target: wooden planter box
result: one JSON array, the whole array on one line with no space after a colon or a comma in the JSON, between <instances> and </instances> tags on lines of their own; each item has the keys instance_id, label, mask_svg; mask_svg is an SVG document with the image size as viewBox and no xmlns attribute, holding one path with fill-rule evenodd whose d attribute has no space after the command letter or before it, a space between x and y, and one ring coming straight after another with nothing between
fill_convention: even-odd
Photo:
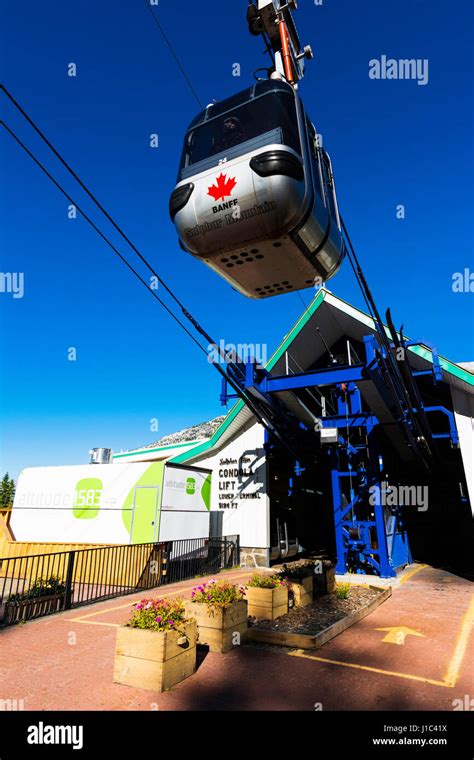
<instances>
[{"instance_id":1,"label":"wooden planter box","mask_svg":"<svg viewBox=\"0 0 474 760\"><path fill-rule=\"evenodd\" d=\"M9 625L28 620L60 611L64 609L65 601L65 591L63 593L25 600L6 602L2 621L5 625Z\"/></svg>"},{"instance_id":2,"label":"wooden planter box","mask_svg":"<svg viewBox=\"0 0 474 760\"><path fill-rule=\"evenodd\" d=\"M304 607L313 603L313 575L308 575L297 579L292 579L288 581L290 586L290 591L293 595L295 607Z\"/></svg>"},{"instance_id":3,"label":"wooden planter box","mask_svg":"<svg viewBox=\"0 0 474 760\"><path fill-rule=\"evenodd\" d=\"M254 587L247 586L245 590L248 604L248 612L249 616L263 619L275 619L287 613L289 608L288 595L288 588L285 586L271 589Z\"/></svg>"},{"instance_id":4,"label":"wooden planter box","mask_svg":"<svg viewBox=\"0 0 474 760\"><path fill-rule=\"evenodd\" d=\"M333 592L335 588L335 567L324 567L322 573L314 573L314 587L315 593L319 596L327 595Z\"/></svg>"},{"instance_id":5,"label":"wooden planter box","mask_svg":"<svg viewBox=\"0 0 474 760\"><path fill-rule=\"evenodd\" d=\"M158 692L163 692L195 673L196 665L196 646L197 628L195 619L184 624L185 636L177 631L162 631L158 632L124 626L119 626L117 630L114 670L113 678L114 682Z\"/></svg>"},{"instance_id":6,"label":"wooden planter box","mask_svg":"<svg viewBox=\"0 0 474 760\"><path fill-rule=\"evenodd\" d=\"M190 601L185 602L186 613L196 619L198 628L198 643L209 646L209 651L224 653L231 651L235 646L233 642L234 634L239 633L241 643L245 638L248 626L247 600L238 600L225 608L215 607L202 603L197 603Z\"/></svg>"}]
</instances>

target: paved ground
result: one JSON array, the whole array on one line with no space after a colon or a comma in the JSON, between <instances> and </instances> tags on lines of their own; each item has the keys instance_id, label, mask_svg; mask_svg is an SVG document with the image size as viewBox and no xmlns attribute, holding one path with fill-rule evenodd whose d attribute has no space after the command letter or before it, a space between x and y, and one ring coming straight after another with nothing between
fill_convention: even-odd
<instances>
[{"instance_id":1,"label":"paved ground","mask_svg":"<svg viewBox=\"0 0 474 760\"><path fill-rule=\"evenodd\" d=\"M253 646L243 646L226 655L200 652L198 670L194 676L162 695L112 683L116 626L126 621L132 603L143 595L124 597L59 614L0 631L0 700L23 700L24 710L207 710L211 709L236 710L453 710L453 701L459 699L465 704L474 697L474 637L469 637L474 619L474 596L472 583L440 570L418 565L408 569L388 600L374 612L314 653ZM166 595L188 596L196 580L167 587ZM248 571L232 571L225 576L243 582L249 575ZM164 594L161 589L146 595Z\"/></svg>"}]
</instances>

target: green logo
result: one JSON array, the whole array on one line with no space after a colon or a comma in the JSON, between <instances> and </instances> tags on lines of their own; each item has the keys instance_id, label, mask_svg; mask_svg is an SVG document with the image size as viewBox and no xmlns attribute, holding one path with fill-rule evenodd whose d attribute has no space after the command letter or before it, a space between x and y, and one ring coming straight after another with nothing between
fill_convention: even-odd
<instances>
[{"instance_id":1,"label":"green logo","mask_svg":"<svg viewBox=\"0 0 474 760\"><path fill-rule=\"evenodd\" d=\"M195 493L196 487L196 483L195 479L190 477L191 478L187 478L186 483L186 494L190 495L194 495Z\"/></svg>"},{"instance_id":2,"label":"green logo","mask_svg":"<svg viewBox=\"0 0 474 760\"><path fill-rule=\"evenodd\" d=\"M103 485L101 479L91 478L79 480L76 486L73 510L74 516L79 519L92 519L98 516L100 508L100 503Z\"/></svg>"},{"instance_id":3,"label":"green logo","mask_svg":"<svg viewBox=\"0 0 474 760\"><path fill-rule=\"evenodd\" d=\"M202 498L207 510L210 511L211 491L211 474L208 474L202 485L201 494Z\"/></svg>"}]
</instances>

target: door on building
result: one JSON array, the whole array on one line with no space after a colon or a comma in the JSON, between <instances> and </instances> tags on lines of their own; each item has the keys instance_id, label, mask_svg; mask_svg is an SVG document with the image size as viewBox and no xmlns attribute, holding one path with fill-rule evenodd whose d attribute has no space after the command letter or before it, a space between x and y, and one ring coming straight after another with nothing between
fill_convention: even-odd
<instances>
[{"instance_id":1,"label":"door on building","mask_svg":"<svg viewBox=\"0 0 474 760\"><path fill-rule=\"evenodd\" d=\"M159 498L160 494L160 490L159 486L136 486L134 490L134 494L131 525L130 532L130 544L144 543L157 542L159 537L160 503Z\"/></svg>"}]
</instances>

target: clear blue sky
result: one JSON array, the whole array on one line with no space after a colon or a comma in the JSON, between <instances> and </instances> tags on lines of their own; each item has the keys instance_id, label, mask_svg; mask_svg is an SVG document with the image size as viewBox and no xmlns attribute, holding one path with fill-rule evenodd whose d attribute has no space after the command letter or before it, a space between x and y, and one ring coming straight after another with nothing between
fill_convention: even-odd
<instances>
[{"instance_id":1,"label":"clear blue sky","mask_svg":"<svg viewBox=\"0 0 474 760\"><path fill-rule=\"evenodd\" d=\"M300 91L334 163L341 207L380 309L390 305L397 325L403 322L409 335L433 340L443 354L456 361L474 360L471 293L452 293L452 273L472 269L473 136L471 87L473 7L472 0L324 0L322 7L303 0L296 15L304 43L311 42L316 53ZM23 466L87 462L89 447L103 445L118 450L146 444L171 431L219 414L220 377L83 220L67 220L67 202L3 132L0 136L0 272L25 272L25 294L21 300L0 292L0 416L1 432L0 473L7 469L16 476ZM28 0L3 6L0 36L1 78L214 337L236 343L267 343L271 351L303 311L296 293L259 302L248 300L179 248L166 209L174 183L184 130L198 108L142 0L77 0L73 3ZM250 85L254 68L265 64L261 42L248 34L245 18L246 1L160 0L157 12L203 103L223 98ZM369 60L381 57L429 59L429 85L409 81L369 80ZM79 202L85 198L4 98L0 107L5 119L66 185ZM348 263L328 285L339 297L363 306ZM160 138L159 150L149 148L149 134L157 132ZM406 205L406 220L396 219L396 204ZM77 78L66 76L69 62L77 64ZM241 63L241 79L231 76L234 62ZM77 362L66 360L70 346L77 348ZM150 418L159 419L159 433L150 431ZM307 303L312 291L302 291Z\"/></svg>"}]
</instances>

